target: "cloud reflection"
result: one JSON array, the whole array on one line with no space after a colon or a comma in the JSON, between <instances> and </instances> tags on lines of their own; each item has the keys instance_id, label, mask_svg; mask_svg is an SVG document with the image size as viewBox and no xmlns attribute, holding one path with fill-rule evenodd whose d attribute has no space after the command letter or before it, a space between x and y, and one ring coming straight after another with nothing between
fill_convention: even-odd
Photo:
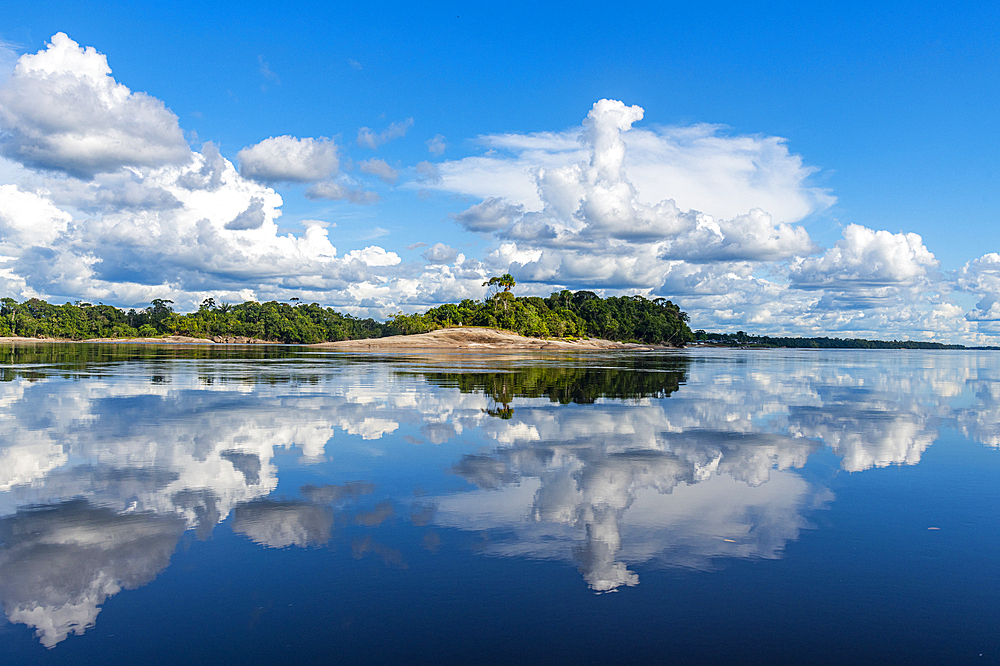
<instances>
[{"instance_id":1,"label":"cloud reflection","mask_svg":"<svg viewBox=\"0 0 1000 666\"><path fill-rule=\"evenodd\" d=\"M326 544L331 537L334 514L330 507L307 502L289 501L277 501L264 499L238 505L235 509L232 527L234 532L244 534L256 543L273 548L284 548L290 546L302 547Z\"/></svg>"},{"instance_id":2,"label":"cloud reflection","mask_svg":"<svg viewBox=\"0 0 1000 666\"><path fill-rule=\"evenodd\" d=\"M698 431L688 434L653 433L651 440L645 434L650 420L636 419L644 409L602 404L601 411L618 414L617 421L634 434L631 438L590 428L591 434L563 440L531 441L498 449L491 455L467 455L452 470L482 488L490 491L438 498L437 524L468 529L501 529L514 532L514 543L499 542L491 547L496 554L530 554L536 557L576 560L587 584L600 593L638 584L638 577L619 556L626 550L631 562L655 559L662 563L707 569L714 557L778 557L786 541L796 538L805 521L799 513L818 493L797 475L785 471L803 466L809 454L819 446L814 440L784 436ZM516 496L526 503L525 487L534 487L528 508L511 499ZM486 521L477 503L487 503L493 509ZM571 412L554 414L556 420L575 418ZM631 535L632 544L625 549L622 533ZM497 513L497 507L508 507L510 511ZM775 477L781 481L765 487ZM690 489L704 483L706 489Z\"/></svg>"},{"instance_id":3,"label":"cloud reflection","mask_svg":"<svg viewBox=\"0 0 1000 666\"><path fill-rule=\"evenodd\" d=\"M42 644L50 649L73 633L80 635L93 626L104 600L124 589L134 589L152 581L167 565L186 524L179 516L148 513L118 513L103 507L95 507L82 499L53 506L20 509L13 515L0 519L0 593L5 613L11 622L25 624L33 628Z\"/></svg>"},{"instance_id":4,"label":"cloud reflection","mask_svg":"<svg viewBox=\"0 0 1000 666\"><path fill-rule=\"evenodd\" d=\"M807 480L798 472L815 452L827 446L849 473L894 464L916 464L946 426L990 446L1000 447L1000 363L982 354L725 352L557 359L426 357L385 362L287 352L275 357L206 356L183 350L178 361L146 349L133 358L91 354L79 345L64 362L50 349L31 362L0 371L0 601L10 621L29 625L48 648L92 626L106 597L147 583L165 568L185 529L206 540L218 524L232 517L231 529L265 548L313 547L330 543L337 522L352 530L351 553L358 558L374 555L395 568L408 566L401 552L379 543L365 530L391 530L407 519L425 532L418 546L437 553L445 530L488 531L487 555L551 559L575 563L589 588L604 593L638 584L640 567L671 566L708 571L730 558L777 559L808 524L808 512L833 500L830 491ZM415 486L442 487L434 466L411 465L429 447L457 447L448 471L471 485L464 491L354 506L384 475L399 479L401 468ZM297 497L277 499L279 452L332 478L348 454L372 460L373 482L302 486Z\"/></svg>"}]
</instances>

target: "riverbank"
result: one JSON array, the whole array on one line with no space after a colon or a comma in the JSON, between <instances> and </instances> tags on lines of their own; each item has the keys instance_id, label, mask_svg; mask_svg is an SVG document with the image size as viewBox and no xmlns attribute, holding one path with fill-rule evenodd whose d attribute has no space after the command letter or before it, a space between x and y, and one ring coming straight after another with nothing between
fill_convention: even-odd
<instances>
[{"instance_id":1,"label":"riverbank","mask_svg":"<svg viewBox=\"0 0 1000 666\"><path fill-rule=\"evenodd\" d=\"M306 346L347 351L395 351L456 349L471 350L576 351L603 350L622 350L643 351L670 348L656 345L625 343L593 338L568 340L526 337L512 332L486 328L464 327L441 329L426 333L317 343ZM212 345L223 344L245 345L276 344L282 343L251 338L235 337L198 338L187 336L166 336L155 338L102 338L77 341L53 338L0 337L0 344L55 343L151 344L155 345L194 344Z\"/></svg>"},{"instance_id":2,"label":"riverbank","mask_svg":"<svg viewBox=\"0 0 1000 666\"><path fill-rule=\"evenodd\" d=\"M400 351L432 349L554 351L617 350L647 351L667 348L655 345L624 343L594 338L571 340L526 337L511 332L485 328L462 327L441 329L426 333L369 339L319 343L309 346L350 351Z\"/></svg>"}]
</instances>

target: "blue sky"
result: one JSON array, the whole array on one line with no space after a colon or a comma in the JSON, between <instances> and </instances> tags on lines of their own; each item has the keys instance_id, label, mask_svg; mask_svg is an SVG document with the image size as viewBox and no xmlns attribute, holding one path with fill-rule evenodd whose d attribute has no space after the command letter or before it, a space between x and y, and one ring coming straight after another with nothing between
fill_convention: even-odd
<instances>
[{"instance_id":1,"label":"blue sky","mask_svg":"<svg viewBox=\"0 0 1000 666\"><path fill-rule=\"evenodd\" d=\"M482 276L511 269L527 294L566 288L670 296L692 314L695 326L770 333L853 335L989 342L1000 332L1000 250L998 172L996 6L920 4L803 8L797 4L640 5L631 3L378 5L128 4L75 2L0 8L5 79L20 56L50 53L0 87L0 219L3 289L10 296L138 304L169 296L185 309L205 298L306 298L375 317L481 294ZM72 40L59 47L106 57L114 83L166 105L133 128L131 105L81 119L80 127L55 130L42 111L87 105L68 78L54 84L55 52L47 46L58 32ZM185 169L206 168L202 144L212 142L233 171L220 189L177 189ZM131 150L80 168L80 147L119 139L129 134ZM601 168L600 136L624 148L610 181ZM290 146L296 159L320 159L313 171L287 171ZM173 135L147 133L173 122L192 153L181 151ZM596 109L603 98L623 105Z\"/></svg>"}]
</instances>

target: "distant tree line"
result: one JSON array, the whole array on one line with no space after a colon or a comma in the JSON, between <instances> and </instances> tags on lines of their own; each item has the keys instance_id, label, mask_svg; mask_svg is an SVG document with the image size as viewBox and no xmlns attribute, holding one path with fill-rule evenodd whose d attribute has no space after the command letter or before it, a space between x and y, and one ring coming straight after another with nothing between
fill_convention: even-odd
<instances>
[{"instance_id":1,"label":"distant tree line","mask_svg":"<svg viewBox=\"0 0 1000 666\"><path fill-rule=\"evenodd\" d=\"M160 337L166 335L184 335L202 338L246 338L293 343L308 343L386 336L386 325L371 319L362 319L314 304L259 303L251 301L236 305L206 299L197 311L186 314L175 313L169 300L155 299L148 308L123 310L106 305L94 305L82 302L53 305L39 299L31 299L22 303L7 298L0 300L0 336L49 337L77 340L96 338Z\"/></svg>"},{"instance_id":2,"label":"distant tree line","mask_svg":"<svg viewBox=\"0 0 1000 666\"><path fill-rule=\"evenodd\" d=\"M727 346L745 346L795 348L841 348L864 349L967 349L962 345L917 341L890 341L843 338L815 337L811 338L795 337L780 337L749 335L742 331L734 333L721 333L698 330L694 332L694 341Z\"/></svg>"},{"instance_id":3,"label":"distant tree line","mask_svg":"<svg viewBox=\"0 0 1000 666\"><path fill-rule=\"evenodd\" d=\"M466 300L433 308L424 313L393 315L387 322L358 318L315 303L246 302L235 305L206 299L197 311L185 314L174 312L171 300L155 299L147 308L123 310L108 305L79 302L56 305L34 298L21 303L9 298L0 299L0 336L43 337L70 339L153 337L176 335L226 340L242 338L301 344L420 333L451 326L479 326L513 331L527 336L569 338L599 337L612 340L681 345L695 339L688 325L688 315L669 300L630 296L602 298L591 292L562 290L546 298L513 296L514 279L508 274L486 282L491 294L483 301Z\"/></svg>"}]
</instances>

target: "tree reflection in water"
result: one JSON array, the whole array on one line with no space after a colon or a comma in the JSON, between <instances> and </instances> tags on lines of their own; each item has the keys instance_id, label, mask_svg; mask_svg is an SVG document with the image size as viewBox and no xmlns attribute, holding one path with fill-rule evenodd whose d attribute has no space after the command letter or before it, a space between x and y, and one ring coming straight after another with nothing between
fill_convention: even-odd
<instances>
[{"instance_id":1,"label":"tree reflection in water","mask_svg":"<svg viewBox=\"0 0 1000 666\"><path fill-rule=\"evenodd\" d=\"M608 367L549 365L516 366L506 371L434 372L421 373L421 377L434 386L457 388L464 393L484 393L492 402L483 412L504 420L510 420L514 413L513 402L515 398L547 398L552 402L563 404L594 404L598 399L631 400L668 397L685 382L690 359L683 355L656 355L644 356L624 356L614 359L614 364Z\"/></svg>"}]
</instances>

